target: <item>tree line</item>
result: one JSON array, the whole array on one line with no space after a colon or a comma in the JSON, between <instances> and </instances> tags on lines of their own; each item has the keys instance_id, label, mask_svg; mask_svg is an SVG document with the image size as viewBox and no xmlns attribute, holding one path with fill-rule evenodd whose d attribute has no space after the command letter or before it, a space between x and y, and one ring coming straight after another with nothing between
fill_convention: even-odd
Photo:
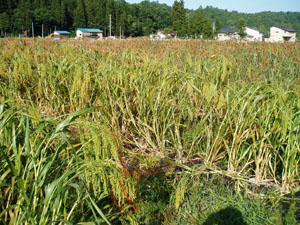
<instances>
[{"instance_id":1,"label":"tree line","mask_svg":"<svg viewBox=\"0 0 300 225\"><path fill-rule=\"evenodd\" d=\"M45 36L55 30L53 29L74 31L77 27L82 27L99 28L103 30L106 35L108 33L110 18L111 16L111 24L112 34L115 35L136 36L146 35L155 32L159 29L172 26L170 16L171 12L171 8L165 4L159 4L155 2L145 1L139 4L129 4L124 0L0 0L0 28L1 32L17 34L25 32L30 35L32 24L33 22L36 35L41 35L43 25Z\"/></svg>"},{"instance_id":2,"label":"tree line","mask_svg":"<svg viewBox=\"0 0 300 225\"><path fill-rule=\"evenodd\" d=\"M8 33L14 35L25 33L30 36L33 22L35 35L42 35L42 30L44 31L44 35L48 35L56 29L73 31L79 27L101 28L104 32L104 36L108 34L111 17L111 29L113 35L136 36L146 36L159 30L164 30L175 33L179 36L193 36L212 37L214 33L213 24L217 30L225 26L231 27L235 27L239 26L241 20L245 21L245 25L257 28L267 33L271 25L284 25L288 27L300 30L300 13L296 12L277 12L265 12L253 14L239 13L235 11L229 12L229 11L211 7L201 8L194 10L184 9L184 0L175 0L172 7L165 4L161 4L155 1L145 0L138 4L130 4L123 0L0 0L0 28L1 34Z\"/></svg>"}]
</instances>

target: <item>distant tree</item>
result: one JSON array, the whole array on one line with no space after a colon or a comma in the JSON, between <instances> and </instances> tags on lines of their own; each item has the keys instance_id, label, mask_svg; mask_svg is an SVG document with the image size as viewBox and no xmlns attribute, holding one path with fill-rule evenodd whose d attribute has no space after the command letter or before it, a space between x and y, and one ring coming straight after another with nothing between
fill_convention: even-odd
<instances>
[{"instance_id":1,"label":"distant tree","mask_svg":"<svg viewBox=\"0 0 300 225\"><path fill-rule=\"evenodd\" d=\"M107 37L109 34L110 18L111 20L111 25L112 35L115 34L116 29L115 24L116 26L115 19L116 19L115 17L116 13L115 12L114 1L112 0L106 0L106 4L105 19L106 27L108 32L107 33Z\"/></svg>"},{"instance_id":2,"label":"distant tree","mask_svg":"<svg viewBox=\"0 0 300 225\"><path fill-rule=\"evenodd\" d=\"M244 18L242 18L239 20L238 29L239 34L243 39L246 35L245 26L246 22Z\"/></svg>"},{"instance_id":3,"label":"distant tree","mask_svg":"<svg viewBox=\"0 0 300 225\"><path fill-rule=\"evenodd\" d=\"M60 7L58 8L56 13L60 14L57 17L58 22L61 28L64 28L67 24L67 11L64 1L61 1L61 3L57 5Z\"/></svg>"},{"instance_id":4,"label":"distant tree","mask_svg":"<svg viewBox=\"0 0 300 225\"><path fill-rule=\"evenodd\" d=\"M77 0L77 6L75 11L74 12L74 22L73 24L74 28L82 27L86 27L87 25L87 19L85 5L83 0Z\"/></svg>"},{"instance_id":5,"label":"distant tree","mask_svg":"<svg viewBox=\"0 0 300 225\"><path fill-rule=\"evenodd\" d=\"M86 9L88 25L90 27L95 27L99 26L98 23L98 18L97 14L98 15L97 11L98 9L96 1L92 0L85 0L86 5Z\"/></svg>"},{"instance_id":6,"label":"distant tree","mask_svg":"<svg viewBox=\"0 0 300 225\"><path fill-rule=\"evenodd\" d=\"M185 36L187 33L187 26L186 11L184 7L184 3L183 0L180 0L179 2L176 0L175 1L173 5L171 14L172 24L173 31L176 32L178 36Z\"/></svg>"},{"instance_id":7,"label":"distant tree","mask_svg":"<svg viewBox=\"0 0 300 225\"><path fill-rule=\"evenodd\" d=\"M219 19L217 18L215 21L215 27L217 31L221 29L222 29L222 25Z\"/></svg>"},{"instance_id":8,"label":"distant tree","mask_svg":"<svg viewBox=\"0 0 300 225\"><path fill-rule=\"evenodd\" d=\"M51 0L51 4L50 7L51 13L46 13L48 17L48 19L47 20L55 26L60 26L58 27L63 28L67 23L67 13L64 1L62 0ZM44 8L49 11L49 7ZM45 1L43 4L45 5Z\"/></svg>"},{"instance_id":9,"label":"distant tree","mask_svg":"<svg viewBox=\"0 0 300 225\"><path fill-rule=\"evenodd\" d=\"M148 35L152 33L154 33L167 27L171 27L171 21L170 17L171 9L170 7L164 4L163 5L156 2L144 1L142 2L141 2L138 8L138 16L142 30L143 35Z\"/></svg>"},{"instance_id":10,"label":"distant tree","mask_svg":"<svg viewBox=\"0 0 300 225\"><path fill-rule=\"evenodd\" d=\"M209 38L213 37L213 35L214 33L212 24L207 17L204 18L203 29L203 37L205 38Z\"/></svg>"},{"instance_id":11,"label":"distant tree","mask_svg":"<svg viewBox=\"0 0 300 225\"><path fill-rule=\"evenodd\" d=\"M8 12L6 11L7 9L7 0L0 0L0 14L4 12Z\"/></svg>"},{"instance_id":12,"label":"distant tree","mask_svg":"<svg viewBox=\"0 0 300 225\"><path fill-rule=\"evenodd\" d=\"M202 9L200 8L196 10L194 14L191 18L189 22L189 35L196 36L204 35L202 36L205 38L214 36L213 35L213 31L212 24L204 14Z\"/></svg>"},{"instance_id":13,"label":"distant tree","mask_svg":"<svg viewBox=\"0 0 300 225\"><path fill-rule=\"evenodd\" d=\"M100 1L94 0L85 0L86 4L87 22L89 27L93 27L102 29L104 30L106 26L106 3L104 0Z\"/></svg>"},{"instance_id":14,"label":"distant tree","mask_svg":"<svg viewBox=\"0 0 300 225\"><path fill-rule=\"evenodd\" d=\"M134 37L143 35L142 28L139 15L140 10L140 6L135 4L131 5L128 5L127 11L128 9L128 15L126 21L126 22L128 25L126 30L125 31L125 35L128 36L132 36Z\"/></svg>"},{"instance_id":15,"label":"distant tree","mask_svg":"<svg viewBox=\"0 0 300 225\"><path fill-rule=\"evenodd\" d=\"M115 34L119 36L120 34L121 36L124 32L126 24L126 4L125 0L120 0L116 2L115 5L114 12L115 10ZM121 31L121 34L120 33Z\"/></svg>"},{"instance_id":16,"label":"distant tree","mask_svg":"<svg viewBox=\"0 0 300 225\"><path fill-rule=\"evenodd\" d=\"M3 13L1 13L0 16L0 28L1 34L3 37L4 32L8 31L10 27L10 19L9 15L5 12Z\"/></svg>"},{"instance_id":17,"label":"distant tree","mask_svg":"<svg viewBox=\"0 0 300 225\"><path fill-rule=\"evenodd\" d=\"M27 32L31 29L31 25L34 19L33 12L31 9L30 1L28 0L21 0L19 3L17 8L13 10L12 20L13 24L10 24L16 29L14 30L25 32L23 31L27 31Z\"/></svg>"},{"instance_id":18,"label":"distant tree","mask_svg":"<svg viewBox=\"0 0 300 225\"><path fill-rule=\"evenodd\" d=\"M33 0L32 3L33 10L34 9L40 8L40 0ZM1 3L1 0L0 1Z\"/></svg>"},{"instance_id":19,"label":"distant tree","mask_svg":"<svg viewBox=\"0 0 300 225\"><path fill-rule=\"evenodd\" d=\"M127 13L126 4L125 0L121 0L119 19L119 26L120 24L122 34L120 35L124 34L125 29L127 28L126 17Z\"/></svg>"}]
</instances>

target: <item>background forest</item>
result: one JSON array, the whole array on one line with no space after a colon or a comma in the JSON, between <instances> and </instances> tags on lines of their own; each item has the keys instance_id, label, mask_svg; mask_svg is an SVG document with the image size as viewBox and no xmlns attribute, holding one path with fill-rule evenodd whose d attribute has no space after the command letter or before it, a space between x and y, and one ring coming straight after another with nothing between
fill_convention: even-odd
<instances>
[{"instance_id":1,"label":"background forest","mask_svg":"<svg viewBox=\"0 0 300 225\"><path fill-rule=\"evenodd\" d=\"M269 31L270 26L275 25L282 25L296 30L300 30L300 12L263 12L251 14L239 13L236 11L229 11L211 7L201 8L200 4L199 10L190 10L184 8L184 2L180 0L174 2L173 7L155 2L147 0L137 4L130 4L123 0L0 0L0 30L2 35L5 34L16 35L21 33L25 33L30 37L32 22L34 23L35 31L35 35L41 35L43 23L44 27L44 35L48 35L56 29L73 31L79 27L93 27L102 29L106 35L109 25L109 15L112 15L112 35L120 35L120 29L123 36L145 36L156 32L160 29L176 32L179 36L203 34L207 37L212 37L212 24L215 22L217 30L225 26L233 27L237 27L241 19L246 20L246 25L262 30L266 35Z\"/></svg>"}]
</instances>

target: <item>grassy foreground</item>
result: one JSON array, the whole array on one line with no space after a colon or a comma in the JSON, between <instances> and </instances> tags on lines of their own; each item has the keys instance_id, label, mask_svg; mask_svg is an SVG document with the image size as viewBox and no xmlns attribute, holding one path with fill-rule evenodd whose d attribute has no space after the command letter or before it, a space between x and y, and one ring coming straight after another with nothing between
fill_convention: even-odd
<instances>
[{"instance_id":1,"label":"grassy foreground","mask_svg":"<svg viewBox=\"0 0 300 225\"><path fill-rule=\"evenodd\" d=\"M299 207L300 119L300 44L224 43L209 41L191 41L153 42L145 40L88 42L58 42L35 40L4 39L0 41L0 155L0 221L4 224L144 224L225 224L295 224L299 218Z\"/></svg>"}]
</instances>

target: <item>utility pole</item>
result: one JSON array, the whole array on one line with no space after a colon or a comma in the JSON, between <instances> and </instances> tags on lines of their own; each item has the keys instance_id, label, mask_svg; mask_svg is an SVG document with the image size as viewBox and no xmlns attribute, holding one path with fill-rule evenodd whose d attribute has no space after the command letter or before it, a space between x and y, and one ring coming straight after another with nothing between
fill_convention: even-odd
<instances>
[{"instance_id":1,"label":"utility pole","mask_svg":"<svg viewBox=\"0 0 300 225\"><path fill-rule=\"evenodd\" d=\"M122 29L120 25L120 40L122 36L121 30L122 32L121 28Z\"/></svg>"},{"instance_id":2,"label":"utility pole","mask_svg":"<svg viewBox=\"0 0 300 225\"><path fill-rule=\"evenodd\" d=\"M214 21L213 23L213 33L217 32L216 31L216 26Z\"/></svg>"},{"instance_id":3,"label":"utility pole","mask_svg":"<svg viewBox=\"0 0 300 225\"><path fill-rule=\"evenodd\" d=\"M110 32L110 38L111 36L111 13L109 16L109 20L110 20L109 22L110 26L109 24Z\"/></svg>"},{"instance_id":4,"label":"utility pole","mask_svg":"<svg viewBox=\"0 0 300 225\"><path fill-rule=\"evenodd\" d=\"M34 23L32 21L32 36L34 39Z\"/></svg>"},{"instance_id":5,"label":"utility pole","mask_svg":"<svg viewBox=\"0 0 300 225\"><path fill-rule=\"evenodd\" d=\"M55 32L56 30L56 25L55 27Z\"/></svg>"},{"instance_id":6,"label":"utility pole","mask_svg":"<svg viewBox=\"0 0 300 225\"><path fill-rule=\"evenodd\" d=\"M44 38L44 25L42 23L42 38Z\"/></svg>"}]
</instances>

